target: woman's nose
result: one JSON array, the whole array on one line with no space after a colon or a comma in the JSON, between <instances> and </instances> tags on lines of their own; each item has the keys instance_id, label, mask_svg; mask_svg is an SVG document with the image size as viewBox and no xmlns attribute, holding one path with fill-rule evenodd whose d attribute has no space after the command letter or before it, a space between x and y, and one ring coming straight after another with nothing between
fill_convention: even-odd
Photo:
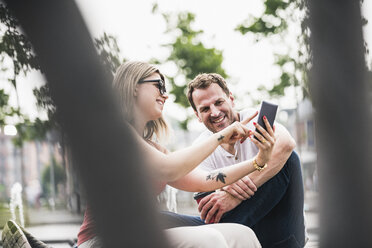
<instances>
[{"instance_id":1,"label":"woman's nose","mask_svg":"<svg viewBox=\"0 0 372 248\"><path fill-rule=\"evenodd\" d=\"M169 96L167 92L166 91L163 95L162 93L162 96L164 99L165 100L169 98Z\"/></svg>"}]
</instances>

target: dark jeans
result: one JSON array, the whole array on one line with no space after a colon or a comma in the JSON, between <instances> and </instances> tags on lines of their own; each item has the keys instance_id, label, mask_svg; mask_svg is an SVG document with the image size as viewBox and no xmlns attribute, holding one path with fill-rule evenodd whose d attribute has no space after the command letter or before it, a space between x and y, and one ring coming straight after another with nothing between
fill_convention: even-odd
<instances>
[{"instance_id":1,"label":"dark jeans","mask_svg":"<svg viewBox=\"0 0 372 248\"><path fill-rule=\"evenodd\" d=\"M280 247L292 248L303 247L305 244L305 238L304 215L303 211L304 197L303 185L300 161L297 153L293 152L280 172L275 176L259 188L252 198L244 201L234 209L224 214L220 222L223 223L239 223L247 226L253 229L257 236L263 248L269 247L282 248ZM199 217L193 216L182 215L166 212L161 212L165 218L166 228L180 226L201 225L205 223Z\"/></svg>"}]
</instances>

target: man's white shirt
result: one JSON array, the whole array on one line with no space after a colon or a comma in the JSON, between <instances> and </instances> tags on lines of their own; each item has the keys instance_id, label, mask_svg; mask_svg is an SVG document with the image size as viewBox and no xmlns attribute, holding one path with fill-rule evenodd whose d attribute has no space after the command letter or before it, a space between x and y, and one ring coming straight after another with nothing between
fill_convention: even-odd
<instances>
[{"instance_id":1,"label":"man's white shirt","mask_svg":"<svg viewBox=\"0 0 372 248\"><path fill-rule=\"evenodd\" d=\"M242 144L238 140L235 145L236 154L231 154L224 149L220 146L217 147L215 151L200 164L199 168L210 171L221 168L247 160L253 158L257 154L259 150L255 144L248 138ZM246 109L238 113L240 116L240 121L245 119L254 114L255 109ZM207 138L213 134L210 130L205 130L193 143L197 143ZM246 125L250 130L254 131L255 129L253 122L257 122L257 116Z\"/></svg>"}]
</instances>

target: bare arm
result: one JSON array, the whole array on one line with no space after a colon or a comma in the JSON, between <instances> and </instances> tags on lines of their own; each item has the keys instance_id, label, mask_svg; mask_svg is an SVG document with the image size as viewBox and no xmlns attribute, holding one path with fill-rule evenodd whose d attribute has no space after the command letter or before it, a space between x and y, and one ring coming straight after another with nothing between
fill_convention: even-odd
<instances>
[{"instance_id":1,"label":"bare arm","mask_svg":"<svg viewBox=\"0 0 372 248\"><path fill-rule=\"evenodd\" d=\"M223 187L222 189L228 192L233 196L242 200L248 199L254 195L257 188L261 186L270 179L278 173L283 167L287 160L291 154L295 146L295 142L287 130L280 124L276 124L275 137L276 135L276 141L270 161L268 163L268 169L260 173L254 172L238 181L230 185Z\"/></svg>"},{"instance_id":2,"label":"bare arm","mask_svg":"<svg viewBox=\"0 0 372 248\"><path fill-rule=\"evenodd\" d=\"M241 139L245 139L248 135L249 131L245 124L249 122L257 113L249 118L240 122L236 122L205 140L199 143L189 147L169 154L165 154L159 151L150 145L137 135L137 139L146 156L149 165L157 179L163 181L174 181L184 176L192 170L198 165L218 147L221 143L234 142Z\"/></svg>"},{"instance_id":3,"label":"bare arm","mask_svg":"<svg viewBox=\"0 0 372 248\"><path fill-rule=\"evenodd\" d=\"M272 151L275 146L275 136L273 131L266 120L265 121L269 127L267 133L262 127L258 127L262 133L264 137L260 135L258 136L259 141L252 137L249 137L253 143L255 143L258 148L259 146L259 152L256 157L246 161L209 172L203 170L198 168L195 169L190 173L184 177L174 182L168 183L172 186L183 190L190 191L208 191L216 189L232 183L238 180L248 174L256 170L254 164L254 160L258 165L263 165L267 163L270 159ZM262 138L265 138L267 142L261 142L265 139ZM258 174L263 173L263 172L258 171Z\"/></svg>"},{"instance_id":4,"label":"bare arm","mask_svg":"<svg viewBox=\"0 0 372 248\"><path fill-rule=\"evenodd\" d=\"M278 173L283 167L293 150L295 145L294 141L285 128L280 125L276 125L275 135L277 139L271 158L268 163L268 168L261 172L253 172L241 180L236 183L223 187L227 192L220 191L203 198L199 204L199 210L201 213L201 218L205 220L208 224L210 220L215 215L215 222L218 222L224 213L233 209L242 202L241 201L249 198L254 195L256 189Z\"/></svg>"},{"instance_id":5,"label":"bare arm","mask_svg":"<svg viewBox=\"0 0 372 248\"><path fill-rule=\"evenodd\" d=\"M220 169L209 172L198 168L196 168L191 172L185 176L175 181L167 183L173 187L186 191L195 192L202 192L214 190L222 187L229 184L233 183L239 179L252 172L256 170L253 165L253 159Z\"/></svg>"}]
</instances>

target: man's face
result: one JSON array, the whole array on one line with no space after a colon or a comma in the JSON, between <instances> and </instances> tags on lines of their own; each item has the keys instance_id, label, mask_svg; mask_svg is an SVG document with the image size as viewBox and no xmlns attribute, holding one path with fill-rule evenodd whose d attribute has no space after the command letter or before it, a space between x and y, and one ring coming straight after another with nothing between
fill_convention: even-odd
<instances>
[{"instance_id":1,"label":"man's face","mask_svg":"<svg viewBox=\"0 0 372 248\"><path fill-rule=\"evenodd\" d=\"M195 113L199 120L211 131L215 133L223 129L238 119L238 114L233 110L234 104L234 99L231 93L228 97L226 94L218 84L212 83L208 88L204 89L195 89L192 94L193 100L196 107Z\"/></svg>"}]
</instances>

